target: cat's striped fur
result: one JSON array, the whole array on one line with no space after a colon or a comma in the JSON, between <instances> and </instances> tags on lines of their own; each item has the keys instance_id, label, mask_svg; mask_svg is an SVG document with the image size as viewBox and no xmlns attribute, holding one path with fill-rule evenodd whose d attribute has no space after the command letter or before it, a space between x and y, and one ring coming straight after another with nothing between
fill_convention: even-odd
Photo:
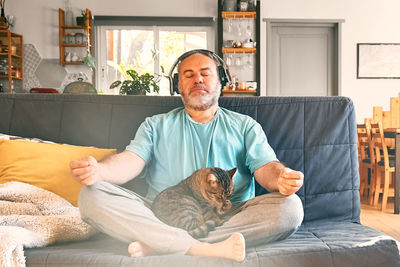
<instances>
[{"instance_id":1,"label":"cat's striped fur","mask_svg":"<svg viewBox=\"0 0 400 267\"><path fill-rule=\"evenodd\" d=\"M231 203L227 198L233 193L233 177L237 168L227 171L217 168L204 168L196 171L190 176L176 185L168 188L163 191L157 196L152 205L152 209L156 216L162 221L167 224L187 230L189 234L196 238L204 237L217 226L221 225L224 221L223 216L231 207Z\"/></svg>"}]
</instances>

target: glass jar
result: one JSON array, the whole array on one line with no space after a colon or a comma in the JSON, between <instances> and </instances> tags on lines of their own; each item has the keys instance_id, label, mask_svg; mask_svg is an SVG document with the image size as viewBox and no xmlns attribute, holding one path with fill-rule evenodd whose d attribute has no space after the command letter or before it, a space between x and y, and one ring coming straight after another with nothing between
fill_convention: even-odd
<instances>
[{"instance_id":1,"label":"glass jar","mask_svg":"<svg viewBox=\"0 0 400 267\"><path fill-rule=\"evenodd\" d=\"M236 7L237 5L237 1L235 0L224 0L223 10L225 11L232 12L237 11Z\"/></svg>"},{"instance_id":2,"label":"glass jar","mask_svg":"<svg viewBox=\"0 0 400 267\"><path fill-rule=\"evenodd\" d=\"M255 12L256 10L257 4L257 0L248 0L248 8L247 8L249 12Z\"/></svg>"},{"instance_id":3,"label":"glass jar","mask_svg":"<svg viewBox=\"0 0 400 267\"><path fill-rule=\"evenodd\" d=\"M0 58L0 74L3 75L7 75L8 73L8 59L6 58Z\"/></svg>"},{"instance_id":4,"label":"glass jar","mask_svg":"<svg viewBox=\"0 0 400 267\"><path fill-rule=\"evenodd\" d=\"M68 35L68 39L67 39L69 44L75 44L76 42L75 37L75 33L71 33Z\"/></svg>"},{"instance_id":5,"label":"glass jar","mask_svg":"<svg viewBox=\"0 0 400 267\"><path fill-rule=\"evenodd\" d=\"M87 34L85 33L83 34L82 35L82 43L87 44L88 40Z\"/></svg>"},{"instance_id":6,"label":"glass jar","mask_svg":"<svg viewBox=\"0 0 400 267\"><path fill-rule=\"evenodd\" d=\"M81 33L77 33L75 36L75 43L78 44L82 44L83 42L83 34Z\"/></svg>"},{"instance_id":7,"label":"glass jar","mask_svg":"<svg viewBox=\"0 0 400 267\"><path fill-rule=\"evenodd\" d=\"M240 3L240 7L239 5L240 11L244 12L248 10L248 0L241 0Z\"/></svg>"}]
</instances>

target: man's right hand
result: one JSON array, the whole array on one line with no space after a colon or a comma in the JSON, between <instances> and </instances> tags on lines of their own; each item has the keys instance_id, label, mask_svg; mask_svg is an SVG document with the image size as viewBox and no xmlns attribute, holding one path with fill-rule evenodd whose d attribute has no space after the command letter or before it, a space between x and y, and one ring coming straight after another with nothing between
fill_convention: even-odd
<instances>
[{"instance_id":1,"label":"man's right hand","mask_svg":"<svg viewBox=\"0 0 400 267\"><path fill-rule=\"evenodd\" d=\"M74 179L83 185L91 185L101 180L100 171L100 166L96 159L94 157L90 156L89 157L79 160L70 162L70 172Z\"/></svg>"}]
</instances>

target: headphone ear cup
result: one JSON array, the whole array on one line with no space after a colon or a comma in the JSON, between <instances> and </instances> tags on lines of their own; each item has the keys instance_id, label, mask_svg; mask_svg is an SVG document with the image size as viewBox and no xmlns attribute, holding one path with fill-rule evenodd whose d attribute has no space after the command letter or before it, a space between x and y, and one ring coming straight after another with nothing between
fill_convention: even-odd
<instances>
[{"instance_id":1,"label":"headphone ear cup","mask_svg":"<svg viewBox=\"0 0 400 267\"><path fill-rule=\"evenodd\" d=\"M222 66L218 66L218 73L221 85L221 89L222 88L227 84L225 83L230 82L230 80L228 79L226 71L224 67Z\"/></svg>"},{"instance_id":2,"label":"headphone ear cup","mask_svg":"<svg viewBox=\"0 0 400 267\"><path fill-rule=\"evenodd\" d=\"M173 87L173 91L179 94L179 87L178 89L179 81L179 77L178 73L175 73L173 76L173 81L172 79Z\"/></svg>"}]
</instances>

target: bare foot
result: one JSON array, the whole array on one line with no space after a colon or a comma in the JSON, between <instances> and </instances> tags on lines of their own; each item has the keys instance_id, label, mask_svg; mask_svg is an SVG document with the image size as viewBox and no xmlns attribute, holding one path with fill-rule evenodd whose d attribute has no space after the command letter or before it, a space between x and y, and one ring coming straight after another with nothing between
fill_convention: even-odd
<instances>
[{"instance_id":1,"label":"bare foot","mask_svg":"<svg viewBox=\"0 0 400 267\"><path fill-rule=\"evenodd\" d=\"M153 251L152 249L143 243L138 241L137 241L129 244L128 249L129 254L134 258L139 257L152 255Z\"/></svg>"},{"instance_id":2,"label":"bare foot","mask_svg":"<svg viewBox=\"0 0 400 267\"><path fill-rule=\"evenodd\" d=\"M195 244L189 249L188 254L193 255L218 257L232 259L239 262L243 261L245 257L245 239L241 233L234 233L227 239L223 241L216 243L211 244L207 243L202 243L200 242Z\"/></svg>"}]
</instances>

